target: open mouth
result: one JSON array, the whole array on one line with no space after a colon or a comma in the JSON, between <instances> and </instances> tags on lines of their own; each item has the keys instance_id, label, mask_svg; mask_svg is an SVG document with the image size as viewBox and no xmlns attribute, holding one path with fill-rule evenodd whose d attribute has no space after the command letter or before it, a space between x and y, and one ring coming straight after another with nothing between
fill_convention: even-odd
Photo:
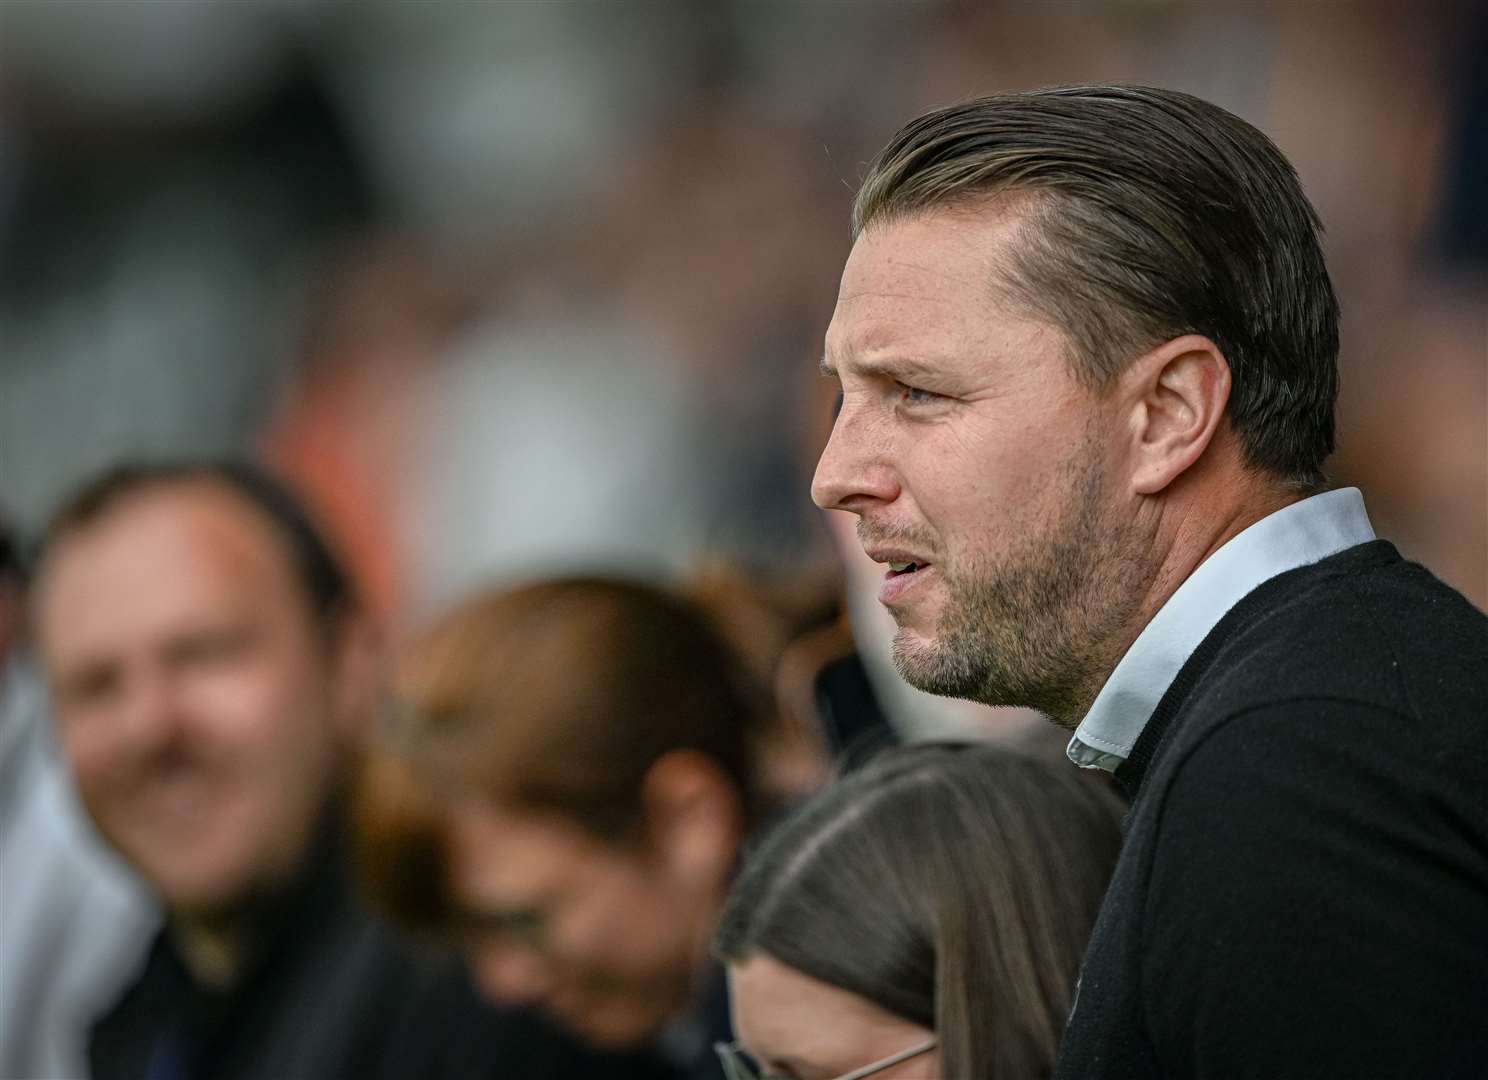
<instances>
[{"instance_id":1,"label":"open mouth","mask_svg":"<svg viewBox=\"0 0 1488 1080\"><path fill-rule=\"evenodd\" d=\"M926 573L932 569L931 564L919 561L899 560L885 560L887 567L879 592L879 600L886 605L896 605L904 601L908 593L929 575Z\"/></svg>"}]
</instances>

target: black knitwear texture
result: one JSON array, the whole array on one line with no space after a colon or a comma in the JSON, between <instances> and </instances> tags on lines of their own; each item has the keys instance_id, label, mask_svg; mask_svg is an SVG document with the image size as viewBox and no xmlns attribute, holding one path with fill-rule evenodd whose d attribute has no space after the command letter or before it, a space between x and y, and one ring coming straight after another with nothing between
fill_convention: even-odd
<instances>
[{"instance_id":1,"label":"black knitwear texture","mask_svg":"<svg viewBox=\"0 0 1488 1080\"><path fill-rule=\"evenodd\" d=\"M1279 576L1244 597L1211 631L1168 688L1117 778L1133 798L1123 852L1083 962L1080 987L1055 1074L1063 1080L1106 1078L1488 1078L1488 617L1385 541L1373 541Z\"/></svg>"}]
</instances>

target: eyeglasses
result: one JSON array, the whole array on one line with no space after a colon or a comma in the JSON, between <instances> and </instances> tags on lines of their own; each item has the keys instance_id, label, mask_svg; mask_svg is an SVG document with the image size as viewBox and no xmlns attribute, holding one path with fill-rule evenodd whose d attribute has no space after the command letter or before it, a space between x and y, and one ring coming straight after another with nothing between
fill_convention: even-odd
<instances>
[{"instance_id":1,"label":"eyeglasses","mask_svg":"<svg viewBox=\"0 0 1488 1080\"><path fill-rule=\"evenodd\" d=\"M776 1074L765 1073L739 1042L715 1044L715 1050L719 1055L727 1080L786 1080ZM938 1045L938 1040L933 1038L928 1041L839 1076L833 1080L860 1080L932 1050Z\"/></svg>"}]
</instances>

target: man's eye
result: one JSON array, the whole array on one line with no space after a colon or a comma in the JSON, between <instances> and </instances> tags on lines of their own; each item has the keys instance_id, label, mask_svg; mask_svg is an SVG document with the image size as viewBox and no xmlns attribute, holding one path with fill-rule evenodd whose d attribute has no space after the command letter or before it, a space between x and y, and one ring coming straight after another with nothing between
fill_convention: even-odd
<instances>
[{"instance_id":1,"label":"man's eye","mask_svg":"<svg viewBox=\"0 0 1488 1080\"><path fill-rule=\"evenodd\" d=\"M95 705L105 701L119 692L122 682L122 674L113 666L86 669L66 679L59 688L59 695L68 706L75 708Z\"/></svg>"},{"instance_id":2,"label":"man's eye","mask_svg":"<svg viewBox=\"0 0 1488 1080\"><path fill-rule=\"evenodd\" d=\"M899 391L900 399L904 404L917 405L927 404L939 399L941 395L915 387L899 384Z\"/></svg>"}]
</instances>

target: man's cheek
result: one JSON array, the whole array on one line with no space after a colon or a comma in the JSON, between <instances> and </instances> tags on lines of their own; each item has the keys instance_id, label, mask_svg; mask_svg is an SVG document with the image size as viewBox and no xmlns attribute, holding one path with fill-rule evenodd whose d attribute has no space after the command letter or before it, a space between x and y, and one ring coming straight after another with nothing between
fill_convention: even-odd
<instances>
[{"instance_id":1,"label":"man's cheek","mask_svg":"<svg viewBox=\"0 0 1488 1080\"><path fill-rule=\"evenodd\" d=\"M121 774L123 750L102 726L68 725L61 734L61 748L72 773L76 785L85 797L104 789Z\"/></svg>"}]
</instances>

